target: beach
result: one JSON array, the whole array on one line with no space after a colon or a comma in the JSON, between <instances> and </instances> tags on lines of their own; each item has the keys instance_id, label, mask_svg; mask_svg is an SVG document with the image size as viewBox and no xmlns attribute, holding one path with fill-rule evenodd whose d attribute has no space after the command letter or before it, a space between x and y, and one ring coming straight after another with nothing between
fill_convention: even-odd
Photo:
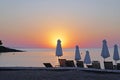
<instances>
[{"instance_id":1,"label":"beach","mask_svg":"<svg viewBox=\"0 0 120 80\"><path fill-rule=\"evenodd\" d=\"M119 35L120 25L120 0L0 0L0 12L1 10L0 17L0 80L120 80L120 39Z\"/></svg>"},{"instance_id":2,"label":"beach","mask_svg":"<svg viewBox=\"0 0 120 80\"><path fill-rule=\"evenodd\" d=\"M120 80L120 73L112 73L106 72L108 73L104 72L97 72L77 70L60 71L52 70L54 71L50 70L39 70L29 69L27 70L1 70L0 73L0 80Z\"/></svg>"}]
</instances>

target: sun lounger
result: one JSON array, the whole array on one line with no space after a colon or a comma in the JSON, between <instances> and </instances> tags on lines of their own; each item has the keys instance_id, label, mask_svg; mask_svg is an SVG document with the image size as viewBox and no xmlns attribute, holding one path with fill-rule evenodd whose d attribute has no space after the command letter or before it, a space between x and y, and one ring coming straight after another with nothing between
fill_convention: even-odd
<instances>
[{"instance_id":1,"label":"sun lounger","mask_svg":"<svg viewBox=\"0 0 120 80\"><path fill-rule=\"evenodd\" d=\"M109 61L111 62L104 62L104 68L107 69L113 69L113 62Z\"/></svg>"},{"instance_id":2,"label":"sun lounger","mask_svg":"<svg viewBox=\"0 0 120 80\"><path fill-rule=\"evenodd\" d=\"M77 67L85 68L84 67L84 65L83 61L77 61L76 63Z\"/></svg>"},{"instance_id":3,"label":"sun lounger","mask_svg":"<svg viewBox=\"0 0 120 80\"><path fill-rule=\"evenodd\" d=\"M100 62L98 61L92 61L92 67L96 69L101 69L100 64Z\"/></svg>"},{"instance_id":4,"label":"sun lounger","mask_svg":"<svg viewBox=\"0 0 120 80\"><path fill-rule=\"evenodd\" d=\"M117 65L113 65L113 69L117 70Z\"/></svg>"},{"instance_id":5,"label":"sun lounger","mask_svg":"<svg viewBox=\"0 0 120 80\"><path fill-rule=\"evenodd\" d=\"M49 68L50 67L54 67L50 64L52 63L43 63L45 67Z\"/></svg>"},{"instance_id":6,"label":"sun lounger","mask_svg":"<svg viewBox=\"0 0 120 80\"><path fill-rule=\"evenodd\" d=\"M59 59L60 68L61 67L66 67L66 59Z\"/></svg>"},{"instance_id":7,"label":"sun lounger","mask_svg":"<svg viewBox=\"0 0 120 80\"><path fill-rule=\"evenodd\" d=\"M75 65L73 60L66 60L66 67L75 67Z\"/></svg>"},{"instance_id":8,"label":"sun lounger","mask_svg":"<svg viewBox=\"0 0 120 80\"><path fill-rule=\"evenodd\" d=\"M120 63L117 63L117 70L120 70Z\"/></svg>"},{"instance_id":9,"label":"sun lounger","mask_svg":"<svg viewBox=\"0 0 120 80\"><path fill-rule=\"evenodd\" d=\"M93 68L93 66L91 65L86 65L88 69L89 68Z\"/></svg>"}]
</instances>

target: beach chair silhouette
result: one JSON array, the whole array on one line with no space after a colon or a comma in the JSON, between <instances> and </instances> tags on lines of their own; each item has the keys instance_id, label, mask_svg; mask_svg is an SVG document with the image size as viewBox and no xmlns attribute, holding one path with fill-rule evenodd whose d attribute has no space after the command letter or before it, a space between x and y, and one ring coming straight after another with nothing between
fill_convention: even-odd
<instances>
[{"instance_id":1,"label":"beach chair silhouette","mask_svg":"<svg viewBox=\"0 0 120 80\"><path fill-rule=\"evenodd\" d=\"M96 69L101 69L100 64L100 62L98 61L92 61L92 67Z\"/></svg>"},{"instance_id":2,"label":"beach chair silhouette","mask_svg":"<svg viewBox=\"0 0 120 80\"><path fill-rule=\"evenodd\" d=\"M49 68L50 67L54 67L50 64L52 63L43 63L45 67Z\"/></svg>"},{"instance_id":3,"label":"beach chair silhouette","mask_svg":"<svg viewBox=\"0 0 120 80\"><path fill-rule=\"evenodd\" d=\"M66 59L58 59L60 66L61 67L66 67Z\"/></svg>"},{"instance_id":4,"label":"beach chair silhouette","mask_svg":"<svg viewBox=\"0 0 120 80\"><path fill-rule=\"evenodd\" d=\"M113 69L113 62L109 61L110 62L104 62L104 68L107 69Z\"/></svg>"},{"instance_id":5,"label":"beach chair silhouette","mask_svg":"<svg viewBox=\"0 0 120 80\"><path fill-rule=\"evenodd\" d=\"M73 60L66 60L66 67L75 67L75 65Z\"/></svg>"},{"instance_id":6,"label":"beach chair silhouette","mask_svg":"<svg viewBox=\"0 0 120 80\"><path fill-rule=\"evenodd\" d=\"M117 64L115 65L113 65L113 69L117 70Z\"/></svg>"},{"instance_id":7,"label":"beach chair silhouette","mask_svg":"<svg viewBox=\"0 0 120 80\"><path fill-rule=\"evenodd\" d=\"M77 67L79 67L83 68L84 66L84 65L83 61L77 61L76 63Z\"/></svg>"},{"instance_id":8,"label":"beach chair silhouette","mask_svg":"<svg viewBox=\"0 0 120 80\"><path fill-rule=\"evenodd\" d=\"M91 65L87 65L86 64L87 68L92 68L94 67L90 64Z\"/></svg>"},{"instance_id":9,"label":"beach chair silhouette","mask_svg":"<svg viewBox=\"0 0 120 80\"><path fill-rule=\"evenodd\" d=\"M117 63L117 70L120 70L120 63Z\"/></svg>"}]
</instances>

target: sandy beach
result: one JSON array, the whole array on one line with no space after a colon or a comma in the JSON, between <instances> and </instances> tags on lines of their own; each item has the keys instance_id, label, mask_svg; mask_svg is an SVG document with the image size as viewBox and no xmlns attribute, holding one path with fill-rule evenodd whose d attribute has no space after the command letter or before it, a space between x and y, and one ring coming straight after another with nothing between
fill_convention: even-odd
<instances>
[{"instance_id":1,"label":"sandy beach","mask_svg":"<svg viewBox=\"0 0 120 80\"><path fill-rule=\"evenodd\" d=\"M57 71L41 70L1 70L0 73L0 80L120 80L120 73L112 73L98 72L84 71L78 70L62 71Z\"/></svg>"}]
</instances>

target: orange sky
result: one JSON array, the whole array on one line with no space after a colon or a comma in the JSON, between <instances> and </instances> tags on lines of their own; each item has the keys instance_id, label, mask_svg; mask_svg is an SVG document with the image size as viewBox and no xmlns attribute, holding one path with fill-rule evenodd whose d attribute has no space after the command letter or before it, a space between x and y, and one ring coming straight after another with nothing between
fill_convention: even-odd
<instances>
[{"instance_id":1,"label":"orange sky","mask_svg":"<svg viewBox=\"0 0 120 80\"><path fill-rule=\"evenodd\" d=\"M79 0L74 0L76 1L70 0L65 0L67 1L62 0L58 1L54 0L50 1L33 1L25 0L27 1L20 0L19 2L17 1L11 1L7 0L7 1L2 0L1 2L0 0L0 11L1 9L0 18L0 38L4 43L4 45L12 47L31 48L37 47L42 48L55 48L57 40L57 39L61 39L63 48L74 48L76 44L83 48L101 47L102 42L100 42L104 39L107 39L109 47L110 46L111 47L115 44L120 44L119 32L120 28L120 1L114 1L110 0L109 2L104 0L97 1L93 0L90 1L88 0L83 1Z\"/></svg>"}]
</instances>

